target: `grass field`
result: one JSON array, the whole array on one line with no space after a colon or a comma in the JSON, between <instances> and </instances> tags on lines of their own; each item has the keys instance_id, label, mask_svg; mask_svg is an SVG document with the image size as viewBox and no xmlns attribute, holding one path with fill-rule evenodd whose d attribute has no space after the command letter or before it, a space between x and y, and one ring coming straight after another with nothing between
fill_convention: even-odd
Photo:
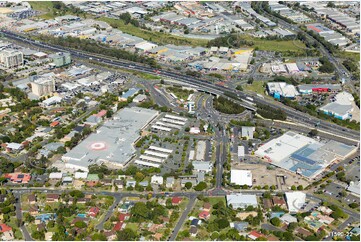
<instances>
[{"instance_id":1,"label":"grass field","mask_svg":"<svg viewBox=\"0 0 361 242\"><path fill-rule=\"evenodd\" d=\"M207 44L208 40L196 39L186 38L172 35L167 33L163 33L142 29L129 24L126 25L123 20L119 19L115 19L104 17L102 17L97 20L103 21L109 23L113 27L115 27L124 32L144 39L150 41L160 44L168 44L181 45L204 46Z\"/></svg>"},{"instance_id":2,"label":"grass field","mask_svg":"<svg viewBox=\"0 0 361 242\"><path fill-rule=\"evenodd\" d=\"M356 62L359 62L360 60L360 53L347 52L343 51L344 52L339 52L341 53L337 54L338 57L343 58L347 58L351 59Z\"/></svg>"},{"instance_id":3,"label":"grass field","mask_svg":"<svg viewBox=\"0 0 361 242\"><path fill-rule=\"evenodd\" d=\"M138 72L133 72L141 78L148 80L157 80L162 79L158 76L146 73Z\"/></svg>"},{"instance_id":4,"label":"grass field","mask_svg":"<svg viewBox=\"0 0 361 242\"><path fill-rule=\"evenodd\" d=\"M216 204L221 201L222 202L225 204L226 204L225 197L209 197L209 202L210 202L212 206Z\"/></svg>"},{"instance_id":5,"label":"grass field","mask_svg":"<svg viewBox=\"0 0 361 242\"><path fill-rule=\"evenodd\" d=\"M264 88L263 86L264 82L262 81L255 81L251 84L246 84L242 86L244 90L255 92L259 94L264 95Z\"/></svg>"},{"instance_id":6,"label":"grass field","mask_svg":"<svg viewBox=\"0 0 361 242\"><path fill-rule=\"evenodd\" d=\"M29 2L32 8L35 10L42 12L44 14L39 15L40 18L48 19L52 19L55 17L53 13L53 3L50 1L36 1L32 2Z\"/></svg>"}]
</instances>

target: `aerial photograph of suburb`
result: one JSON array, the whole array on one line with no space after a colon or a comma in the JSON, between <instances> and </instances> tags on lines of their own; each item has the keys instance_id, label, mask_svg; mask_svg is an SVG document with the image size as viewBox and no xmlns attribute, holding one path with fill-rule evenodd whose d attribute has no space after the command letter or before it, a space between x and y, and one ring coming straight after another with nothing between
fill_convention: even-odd
<instances>
[{"instance_id":1,"label":"aerial photograph of suburb","mask_svg":"<svg viewBox=\"0 0 361 242\"><path fill-rule=\"evenodd\" d=\"M313 0L229 1L106 0L38 1L9 0L0 2L0 241L360 241L360 0L328 1Z\"/></svg>"}]
</instances>

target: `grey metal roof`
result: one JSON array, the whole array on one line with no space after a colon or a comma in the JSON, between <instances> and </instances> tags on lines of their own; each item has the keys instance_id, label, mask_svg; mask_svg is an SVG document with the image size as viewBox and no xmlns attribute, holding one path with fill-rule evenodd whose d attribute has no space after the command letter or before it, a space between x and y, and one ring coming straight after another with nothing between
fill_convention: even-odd
<instances>
[{"instance_id":1,"label":"grey metal roof","mask_svg":"<svg viewBox=\"0 0 361 242\"><path fill-rule=\"evenodd\" d=\"M157 111L134 107L132 108L125 108L114 115L112 119L105 122L97 131L97 132L90 135L73 149L63 156L63 160L67 161L72 164L87 167L92 164L102 162L111 162L120 164L124 164L130 160L135 152L135 149L132 144L138 139L140 130L158 115Z\"/></svg>"}]
</instances>

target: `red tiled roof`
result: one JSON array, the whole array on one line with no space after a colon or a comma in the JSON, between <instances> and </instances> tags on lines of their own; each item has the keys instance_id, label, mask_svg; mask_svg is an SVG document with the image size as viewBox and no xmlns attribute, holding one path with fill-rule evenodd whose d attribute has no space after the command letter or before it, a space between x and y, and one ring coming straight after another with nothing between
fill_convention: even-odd
<instances>
[{"instance_id":1,"label":"red tiled roof","mask_svg":"<svg viewBox=\"0 0 361 242\"><path fill-rule=\"evenodd\" d=\"M12 231L12 228L9 226L5 224L0 224L0 232L4 233L5 232Z\"/></svg>"},{"instance_id":2,"label":"red tiled roof","mask_svg":"<svg viewBox=\"0 0 361 242\"><path fill-rule=\"evenodd\" d=\"M121 221L125 221L127 217L130 217L130 214L128 213L120 213L118 218L120 222Z\"/></svg>"},{"instance_id":3,"label":"red tiled roof","mask_svg":"<svg viewBox=\"0 0 361 242\"><path fill-rule=\"evenodd\" d=\"M120 231L122 227L123 223L124 222L117 222L114 227L113 230L116 231Z\"/></svg>"},{"instance_id":4,"label":"red tiled roof","mask_svg":"<svg viewBox=\"0 0 361 242\"><path fill-rule=\"evenodd\" d=\"M104 117L102 116L106 115L107 111L106 110L102 110L98 113L94 115L98 117Z\"/></svg>"},{"instance_id":5,"label":"red tiled roof","mask_svg":"<svg viewBox=\"0 0 361 242\"><path fill-rule=\"evenodd\" d=\"M172 200L172 204L177 204L181 202L182 200L182 198L180 197L173 197Z\"/></svg>"},{"instance_id":6,"label":"red tiled roof","mask_svg":"<svg viewBox=\"0 0 361 242\"><path fill-rule=\"evenodd\" d=\"M204 219L209 217L210 213L207 211L203 211L199 213L199 218L203 218Z\"/></svg>"},{"instance_id":7,"label":"red tiled roof","mask_svg":"<svg viewBox=\"0 0 361 242\"><path fill-rule=\"evenodd\" d=\"M50 127L54 127L58 125L59 125L59 121L55 121L51 123L50 126Z\"/></svg>"},{"instance_id":8,"label":"red tiled roof","mask_svg":"<svg viewBox=\"0 0 361 242\"><path fill-rule=\"evenodd\" d=\"M248 234L257 238L264 236L264 235L256 231L252 231Z\"/></svg>"},{"instance_id":9,"label":"red tiled roof","mask_svg":"<svg viewBox=\"0 0 361 242\"><path fill-rule=\"evenodd\" d=\"M96 217L100 210L98 207L91 207L89 210L88 214L91 216Z\"/></svg>"}]
</instances>

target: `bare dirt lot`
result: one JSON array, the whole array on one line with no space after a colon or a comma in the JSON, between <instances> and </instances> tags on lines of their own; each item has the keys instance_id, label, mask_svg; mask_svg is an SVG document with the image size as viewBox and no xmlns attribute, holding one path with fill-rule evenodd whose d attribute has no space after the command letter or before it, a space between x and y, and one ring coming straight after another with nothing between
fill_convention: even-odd
<instances>
[{"instance_id":1,"label":"bare dirt lot","mask_svg":"<svg viewBox=\"0 0 361 242\"><path fill-rule=\"evenodd\" d=\"M232 168L236 169L251 170L253 179L253 186L260 186L262 187L266 185L270 186L275 184L278 188L283 190L287 190L287 187L294 185L296 186L301 185L305 188L309 183L308 181L300 176L290 172L284 170L279 168L274 168L269 170L265 164L251 164L241 163L237 162L237 164L233 163Z\"/></svg>"}]
</instances>

